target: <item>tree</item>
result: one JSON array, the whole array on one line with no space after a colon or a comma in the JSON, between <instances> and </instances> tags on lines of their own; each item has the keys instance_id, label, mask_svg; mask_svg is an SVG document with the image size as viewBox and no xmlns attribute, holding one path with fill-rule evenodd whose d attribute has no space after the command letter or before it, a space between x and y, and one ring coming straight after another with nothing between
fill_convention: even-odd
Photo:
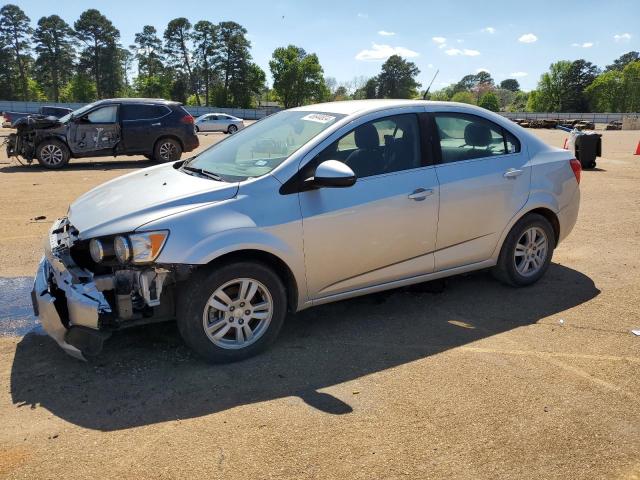
<instances>
[{"instance_id":1,"label":"tree","mask_svg":"<svg viewBox=\"0 0 640 480\"><path fill-rule=\"evenodd\" d=\"M596 78L586 89L586 93L593 109L600 112L636 112L640 110L640 61L634 61L627 64L621 71L614 69L603 73Z\"/></svg>"},{"instance_id":2,"label":"tree","mask_svg":"<svg viewBox=\"0 0 640 480\"><path fill-rule=\"evenodd\" d=\"M67 84L62 87L60 91L60 100L63 102L75 102L88 103L97 100L97 93L95 83L87 74L81 72L74 75Z\"/></svg>"},{"instance_id":3,"label":"tree","mask_svg":"<svg viewBox=\"0 0 640 480\"><path fill-rule=\"evenodd\" d=\"M507 79L503 80L500 84L500 88L514 92L519 92L520 88L519 82L515 79Z\"/></svg>"},{"instance_id":4,"label":"tree","mask_svg":"<svg viewBox=\"0 0 640 480\"><path fill-rule=\"evenodd\" d=\"M488 84L492 86L493 86L495 82L494 81L489 72L482 70L475 75L475 80L476 84Z\"/></svg>"},{"instance_id":5,"label":"tree","mask_svg":"<svg viewBox=\"0 0 640 480\"><path fill-rule=\"evenodd\" d=\"M323 76L323 71L316 54L307 54L304 49L293 45L277 48L272 55L272 59L269 63L273 79L273 88L283 103L284 108L289 108L302 105L308 102L322 100L327 91Z\"/></svg>"},{"instance_id":6,"label":"tree","mask_svg":"<svg viewBox=\"0 0 640 480\"><path fill-rule=\"evenodd\" d=\"M510 90L505 89L501 88L496 88L493 92L497 98L499 103L500 111L504 111L508 110L509 105L513 103L517 95L517 93Z\"/></svg>"},{"instance_id":7,"label":"tree","mask_svg":"<svg viewBox=\"0 0 640 480\"><path fill-rule=\"evenodd\" d=\"M113 96L119 91L122 83L122 74L119 62L118 42L120 33L109 20L96 9L90 9L83 12L74 24L74 28L78 39L84 43L85 47L81 53L80 70L85 70L94 78L97 97L102 98Z\"/></svg>"},{"instance_id":8,"label":"tree","mask_svg":"<svg viewBox=\"0 0 640 480\"><path fill-rule=\"evenodd\" d=\"M12 4L7 4L0 9L0 37L2 37L2 43L12 48L14 55L14 60L18 69L20 80L20 88L23 100L29 100L29 86L27 72L27 66L29 50L29 42L28 38L33 31L29 24L30 20L21 8Z\"/></svg>"},{"instance_id":9,"label":"tree","mask_svg":"<svg viewBox=\"0 0 640 480\"><path fill-rule=\"evenodd\" d=\"M161 39L158 37L156 27L149 25L145 25L141 32L135 34L134 45L131 46L134 51L134 56L138 63L138 75L151 76L159 75L163 69L164 58Z\"/></svg>"},{"instance_id":10,"label":"tree","mask_svg":"<svg viewBox=\"0 0 640 480\"><path fill-rule=\"evenodd\" d=\"M453 102L457 102L469 104L473 104L472 105L476 103L474 96L474 95L467 91L456 92L451 98L452 103Z\"/></svg>"},{"instance_id":11,"label":"tree","mask_svg":"<svg viewBox=\"0 0 640 480\"><path fill-rule=\"evenodd\" d=\"M233 82L230 83L229 92L233 101L233 105L240 108L250 108L255 104L254 100L259 97L264 87L266 79L265 73L256 63L245 63L233 78Z\"/></svg>"},{"instance_id":12,"label":"tree","mask_svg":"<svg viewBox=\"0 0 640 480\"><path fill-rule=\"evenodd\" d=\"M615 71L621 71L630 63L640 60L640 53L636 51L630 51L620 56L618 59L614 60L613 64L607 66L604 72Z\"/></svg>"},{"instance_id":13,"label":"tree","mask_svg":"<svg viewBox=\"0 0 640 480\"><path fill-rule=\"evenodd\" d=\"M251 45L246 36L247 32L245 28L234 22L221 22L217 25L219 42L217 52L216 67L222 79L222 90L219 95L221 106L232 106L240 100L233 96L246 97L248 93L241 86L250 84L249 80L251 57L249 50Z\"/></svg>"},{"instance_id":14,"label":"tree","mask_svg":"<svg viewBox=\"0 0 640 480\"><path fill-rule=\"evenodd\" d=\"M481 107L491 111L496 112L500 110L500 107L499 103L498 98L493 92L490 91L482 96L478 105Z\"/></svg>"},{"instance_id":15,"label":"tree","mask_svg":"<svg viewBox=\"0 0 640 480\"><path fill-rule=\"evenodd\" d=\"M414 98L417 94L417 89L421 86L415 79L420 72L416 65L412 62L405 60L398 55L392 55L383 63L381 72L377 78L377 84L378 88L377 93L378 97L383 98Z\"/></svg>"},{"instance_id":16,"label":"tree","mask_svg":"<svg viewBox=\"0 0 640 480\"><path fill-rule=\"evenodd\" d=\"M219 45L218 36L218 27L209 21L198 21L194 27L193 38L195 50L195 60L200 74L201 74L204 85L205 106L209 106L210 98L210 87L215 76L213 69Z\"/></svg>"},{"instance_id":17,"label":"tree","mask_svg":"<svg viewBox=\"0 0 640 480\"><path fill-rule=\"evenodd\" d=\"M589 112L589 103L584 91L595 79L600 72L597 66L580 58L572 63L567 73L567 90L565 98L563 100L563 107L564 111L577 112Z\"/></svg>"},{"instance_id":18,"label":"tree","mask_svg":"<svg viewBox=\"0 0 640 480\"><path fill-rule=\"evenodd\" d=\"M192 37L191 24L188 19L181 17L170 21L164 33L165 45L165 52L171 62L173 68L187 77L187 82L189 86L189 91L194 93L198 105L200 105L200 99L195 85L191 61L191 57L189 45Z\"/></svg>"},{"instance_id":19,"label":"tree","mask_svg":"<svg viewBox=\"0 0 640 480\"><path fill-rule=\"evenodd\" d=\"M33 36L37 56L35 64L35 72L37 80L41 83L48 93L48 97L55 102L60 102L60 88L70 80L73 71L75 55L73 37L74 33L70 26L61 18L57 14L40 18L38 25Z\"/></svg>"},{"instance_id":20,"label":"tree","mask_svg":"<svg viewBox=\"0 0 640 480\"><path fill-rule=\"evenodd\" d=\"M372 99L377 97L378 81L377 77L376 77L369 79L366 83L364 87L365 98L368 99Z\"/></svg>"}]
</instances>

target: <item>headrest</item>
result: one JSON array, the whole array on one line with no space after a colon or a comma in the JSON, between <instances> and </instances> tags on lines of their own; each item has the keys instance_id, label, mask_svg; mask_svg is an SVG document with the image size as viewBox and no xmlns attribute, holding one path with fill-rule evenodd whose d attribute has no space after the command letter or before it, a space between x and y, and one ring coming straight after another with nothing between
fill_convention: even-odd
<instances>
[{"instance_id":1,"label":"headrest","mask_svg":"<svg viewBox=\"0 0 640 480\"><path fill-rule=\"evenodd\" d=\"M356 146L360 149L373 149L379 146L379 142L380 142L377 129L370 123L366 123L356 128L354 134Z\"/></svg>"},{"instance_id":2,"label":"headrest","mask_svg":"<svg viewBox=\"0 0 640 480\"><path fill-rule=\"evenodd\" d=\"M482 147L490 145L492 140L491 130L488 126L478 123L470 123L465 127L464 136L466 144L478 147Z\"/></svg>"}]
</instances>

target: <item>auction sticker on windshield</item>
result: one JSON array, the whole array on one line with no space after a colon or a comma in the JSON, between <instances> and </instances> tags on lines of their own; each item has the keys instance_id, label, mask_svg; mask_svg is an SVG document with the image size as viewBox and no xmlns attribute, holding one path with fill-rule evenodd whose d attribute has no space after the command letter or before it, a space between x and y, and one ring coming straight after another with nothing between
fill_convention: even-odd
<instances>
[{"instance_id":1,"label":"auction sticker on windshield","mask_svg":"<svg viewBox=\"0 0 640 480\"><path fill-rule=\"evenodd\" d=\"M325 124L331 122L337 117L328 115L316 113L312 113L305 116L300 119L304 120L311 121Z\"/></svg>"}]
</instances>

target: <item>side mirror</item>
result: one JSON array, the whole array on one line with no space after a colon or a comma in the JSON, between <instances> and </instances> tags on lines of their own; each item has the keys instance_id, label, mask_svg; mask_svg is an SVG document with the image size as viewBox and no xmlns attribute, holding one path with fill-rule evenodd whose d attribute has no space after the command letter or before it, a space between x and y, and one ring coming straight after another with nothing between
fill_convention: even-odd
<instances>
[{"instance_id":1,"label":"side mirror","mask_svg":"<svg viewBox=\"0 0 640 480\"><path fill-rule=\"evenodd\" d=\"M340 161L334 160L328 160L323 162L317 167L313 177L305 180L305 183L315 188L330 187L338 188L345 187L349 187L355 184L356 180L356 175L350 167Z\"/></svg>"}]
</instances>

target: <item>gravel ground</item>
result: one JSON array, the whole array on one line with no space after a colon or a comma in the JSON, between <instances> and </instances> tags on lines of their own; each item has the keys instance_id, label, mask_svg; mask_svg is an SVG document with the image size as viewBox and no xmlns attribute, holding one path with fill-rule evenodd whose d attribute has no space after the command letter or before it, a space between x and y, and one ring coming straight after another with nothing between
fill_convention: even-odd
<instances>
[{"instance_id":1,"label":"gravel ground","mask_svg":"<svg viewBox=\"0 0 640 480\"><path fill-rule=\"evenodd\" d=\"M597 170L583 172L581 214L574 232L557 250L548 275L533 288L507 289L484 272L449 279L444 289L425 286L374 295L308 310L289 319L275 348L256 358L234 365L210 366L199 362L180 341L173 325L142 328L114 335L99 358L86 365L67 356L36 328L23 336L0 335L0 478L342 478L357 479L388 478L585 478L640 479L640 383L636 378L640 365L640 339L629 332L640 327L640 157L633 156L640 132L603 132L603 155ZM139 158L75 160L67 170L56 172L18 166L0 155L0 270L2 303L16 295L8 286L27 284L41 254L41 240L52 220L64 214L69 202L96 184L151 163ZM23 307L0 309L0 322L25 322ZM539 130L534 132L553 145L562 146L564 132ZM221 134L200 137L203 145L219 140Z\"/></svg>"}]
</instances>

